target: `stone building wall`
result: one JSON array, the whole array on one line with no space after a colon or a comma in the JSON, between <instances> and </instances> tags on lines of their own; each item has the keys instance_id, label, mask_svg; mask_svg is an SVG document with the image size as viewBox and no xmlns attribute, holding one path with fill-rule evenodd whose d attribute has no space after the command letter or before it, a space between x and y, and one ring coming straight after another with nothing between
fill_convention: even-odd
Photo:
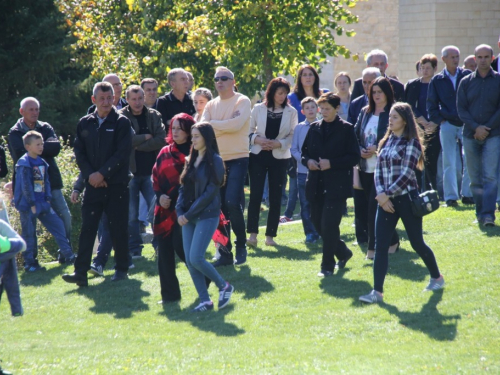
<instances>
[{"instance_id":1,"label":"stone building wall","mask_svg":"<svg viewBox=\"0 0 500 375\"><path fill-rule=\"evenodd\" d=\"M334 76L340 71L348 71L353 79L358 78L366 65L364 54L375 48L383 49L388 55L389 59L388 75L396 75L404 83L416 77L415 62L425 53L435 53L439 61L438 70L443 70L443 64L440 59L441 48L450 44L458 46L461 52L461 64L465 57L473 53L476 46L482 43L490 44L497 55L499 51L497 44L500 33L500 0L369 0L359 2L352 11L359 16L359 24L347 25L347 28L353 28L357 33L354 38L336 37L337 43L345 45L354 53L360 53L361 59L357 62L341 57L331 58L329 63L324 65L321 74L321 86L332 89Z\"/></svg>"}]
</instances>

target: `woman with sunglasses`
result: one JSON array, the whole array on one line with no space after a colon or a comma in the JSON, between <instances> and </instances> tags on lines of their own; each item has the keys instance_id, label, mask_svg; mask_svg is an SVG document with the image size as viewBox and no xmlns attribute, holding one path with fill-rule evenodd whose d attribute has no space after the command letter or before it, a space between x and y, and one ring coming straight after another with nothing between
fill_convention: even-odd
<instances>
[{"instance_id":1,"label":"woman with sunglasses","mask_svg":"<svg viewBox=\"0 0 500 375\"><path fill-rule=\"evenodd\" d=\"M258 223L266 176L268 175L270 208L267 223L265 245L270 246L276 246L274 239L277 234L277 230L280 218L280 207L282 190L285 179L287 166L291 157L290 150L294 129L298 122L297 117L297 112L288 102L287 96L290 91L290 84L283 77L272 79L267 88L264 102L255 105L252 111L250 129L250 160L249 164L250 184L250 199L248 210L247 231L250 235L246 244L254 247L257 245Z\"/></svg>"},{"instance_id":2,"label":"woman with sunglasses","mask_svg":"<svg viewBox=\"0 0 500 375\"><path fill-rule=\"evenodd\" d=\"M224 163L220 157L217 142L213 128L209 123L203 122L195 125L191 128L192 142L192 148L187 162L180 178L181 184L176 207L179 225L181 226L186 263L199 296L200 304L192 311L199 312L213 310L214 306L208 294L206 278L214 282L219 289L219 299L218 308L223 309L228 303L235 288L224 280L212 265L205 260L205 254L209 243L219 223L219 217L221 205L220 188L224 183L225 175Z\"/></svg>"}]
</instances>

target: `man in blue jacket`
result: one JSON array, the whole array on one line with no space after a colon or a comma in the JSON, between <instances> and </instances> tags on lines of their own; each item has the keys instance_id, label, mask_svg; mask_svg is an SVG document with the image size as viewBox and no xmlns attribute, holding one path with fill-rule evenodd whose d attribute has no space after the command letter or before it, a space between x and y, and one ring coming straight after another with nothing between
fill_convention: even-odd
<instances>
[{"instance_id":1,"label":"man in blue jacket","mask_svg":"<svg viewBox=\"0 0 500 375\"><path fill-rule=\"evenodd\" d=\"M427 100L427 108L430 125L425 129L430 131L434 128L439 127L440 140L442 149L443 169L443 179L444 199L448 207L456 207L460 194L456 170L457 150L457 142L462 143L462 136L463 122L458 115L456 102L457 98L457 91L461 80L466 76L471 73L469 70L464 70L458 66L460 59L460 50L455 46L447 46L442 49L442 60L445 64L445 68L439 73L432 78L429 84ZM467 169L467 164L464 157L463 162L463 173L461 190L461 194L463 198L463 203L470 203L467 198L473 197L470 188L470 181Z\"/></svg>"}]
</instances>

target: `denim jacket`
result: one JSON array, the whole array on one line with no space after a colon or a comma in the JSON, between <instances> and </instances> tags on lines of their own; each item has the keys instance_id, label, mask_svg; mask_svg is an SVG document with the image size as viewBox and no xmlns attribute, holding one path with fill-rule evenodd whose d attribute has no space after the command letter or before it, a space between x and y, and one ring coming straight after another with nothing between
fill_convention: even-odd
<instances>
[{"instance_id":1,"label":"denim jacket","mask_svg":"<svg viewBox=\"0 0 500 375\"><path fill-rule=\"evenodd\" d=\"M14 193L14 203L18 211L29 211L31 207L36 205L36 202L33 187L34 181L33 174L33 170L28 158L30 158L26 152L18 161L16 165L16 181ZM47 171L44 175L45 199L46 202L50 202L51 198L51 186L50 186L48 169L49 165L46 161L42 159ZM39 212L38 207L36 212Z\"/></svg>"}]
</instances>

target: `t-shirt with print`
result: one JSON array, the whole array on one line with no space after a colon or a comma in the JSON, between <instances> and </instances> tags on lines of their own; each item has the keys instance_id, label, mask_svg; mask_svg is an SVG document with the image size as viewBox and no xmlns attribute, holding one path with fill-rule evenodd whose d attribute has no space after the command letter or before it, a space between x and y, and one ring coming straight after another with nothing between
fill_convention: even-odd
<instances>
[{"instance_id":1,"label":"t-shirt with print","mask_svg":"<svg viewBox=\"0 0 500 375\"><path fill-rule=\"evenodd\" d=\"M373 146L377 146L377 132L378 128L379 116L372 115L369 120L365 127L363 135L363 143L366 148ZM365 173L374 173L376 165L377 157L378 156L374 155L366 160L366 168Z\"/></svg>"},{"instance_id":2,"label":"t-shirt with print","mask_svg":"<svg viewBox=\"0 0 500 375\"><path fill-rule=\"evenodd\" d=\"M33 189L36 202L44 202L46 193L45 192L45 176L47 172L46 165L41 157L37 157L36 159L29 157L29 162L32 169L33 179Z\"/></svg>"}]
</instances>

